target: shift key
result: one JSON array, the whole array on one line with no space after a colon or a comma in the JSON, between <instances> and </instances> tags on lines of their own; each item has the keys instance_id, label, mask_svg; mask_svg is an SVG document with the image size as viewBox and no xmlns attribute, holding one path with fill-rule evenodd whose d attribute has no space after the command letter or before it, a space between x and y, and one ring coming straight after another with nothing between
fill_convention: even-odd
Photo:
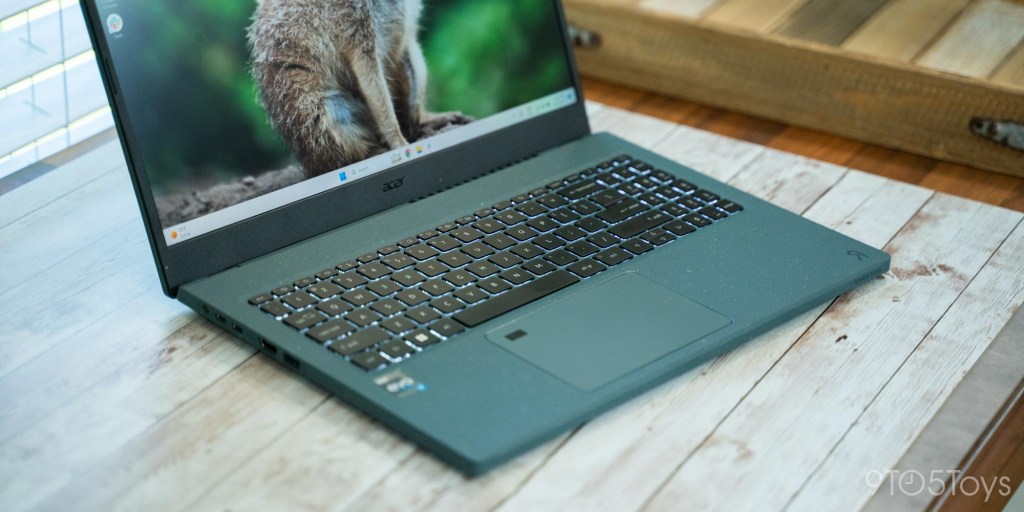
<instances>
[{"instance_id":1,"label":"shift key","mask_svg":"<svg viewBox=\"0 0 1024 512\"><path fill-rule=\"evenodd\" d=\"M615 226L609 230L609 232L623 239L630 238L638 234L660 225L674 219L668 215L659 211L651 211Z\"/></svg>"}]
</instances>

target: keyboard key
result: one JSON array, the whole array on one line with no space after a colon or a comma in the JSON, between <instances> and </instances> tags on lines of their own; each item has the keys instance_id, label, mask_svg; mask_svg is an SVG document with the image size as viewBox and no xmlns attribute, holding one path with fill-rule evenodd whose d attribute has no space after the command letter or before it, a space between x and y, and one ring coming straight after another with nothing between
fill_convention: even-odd
<instances>
[{"instance_id":1,"label":"keyboard key","mask_svg":"<svg viewBox=\"0 0 1024 512\"><path fill-rule=\"evenodd\" d=\"M458 228L458 224L454 222L446 223L437 226L436 230L442 233L446 233Z\"/></svg>"},{"instance_id":2,"label":"keyboard key","mask_svg":"<svg viewBox=\"0 0 1024 512\"><path fill-rule=\"evenodd\" d=\"M592 276L607 269L606 266L596 261L590 259L586 259L571 265L566 269L582 278L584 278Z\"/></svg>"},{"instance_id":3,"label":"keyboard key","mask_svg":"<svg viewBox=\"0 0 1024 512\"><path fill-rule=\"evenodd\" d=\"M466 329L456 321L449 319L442 319L435 322L429 326L429 329L443 337L448 338L464 331Z\"/></svg>"},{"instance_id":4,"label":"keyboard key","mask_svg":"<svg viewBox=\"0 0 1024 512\"><path fill-rule=\"evenodd\" d=\"M294 313L285 318L285 323L299 330L312 326L326 319L320 312L314 309Z\"/></svg>"},{"instance_id":5,"label":"keyboard key","mask_svg":"<svg viewBox=\"0 0 1024 512\"><path fill-rule=\"evenodd\" d=\"M451 235L462 242L467 243L477 240L484 237L483 233L471 227L464 227L451 232Z\"/></svg>"},{"instance_id":6,"label":"keyboard key","mask_svg":"<svg viewBox=\"0 0 1024 512\"><path fill-rule=\"evenodd\" d=\"M710 220L696 213L692 213L683 217L684 220L697 227L703 227L707 226L711 224Z\"/></svg>"},{"instance_id":7,"label":"keyboard key","mask_svg":"<svg viewBox=\"0 0 1024 512\"><path fill-rule=\"evenodd\" d=\"M582 217L566 207L552 212L548 215L551 219L561 224L571 224Z\"/></svg>"},{"instance_id":8,"label":"keyboard key","mask_svg":"<svg viewBox=\"0 0 1024 512\"><path fill-rule=\"evenodd\" d=\"M640 239L632 239L623 243L620 247L621 248L630 252L636 255L640 255L653 249L652 245Z\"/></svg>"},{"instance_id":9,"label":"keyboard key","mask_svg":"<svg viewBox=\"0 0 1024 512\"><path fill-rule=\"evenodd\" d=\"M728 215L723 211L713 206L708 206L701 209L700 212L703 215L714 220L720 220L728 216Z\"/></svg>"},{"instance_id":10,"label":"keyboard key","mask_svg":"<svg viewBox=\"0 0 1024 512\"><path fill-rule=\"evenodd\" d=\"M326 269L316 274L316 278L323 280L327 280L334 276L335 276L339 273L334 269Z\"/></svg>"},{"instance_id":11,"label":"keyboard key","mask_svg":"<svg viewBox=\"0 0 1024 512\"><path fill-rule=\"evenodd\" d=\"M456 251L454 252L450 252L437 257L438 261L442 262L452 268L458 268L472 261L472 258L461 252Z\"/></svg>"},{"instance_id":12,"label":"keyboard key","mask_svg":"<svg viewBox=\"0 0 1024 512\"><path fill-rule=\"evenodd\" d=\"M564 199L558 195L554 194L547 194L536 199L536 203L537 202L542 205L552 209L558 208L569 203Z\"/></svg>"},{"instance_id":13,"label":"keyboard key","mask_svg":"<svg viewBox=\"0 0 1024 512\"><path fill-rule=\"evenodd\" d=\"M675 235L659 228L650 231L641 236L642 239L656 246L660 246L672 241L677 237Z\"/></svg>"},{"instance_id":14,"label":"keyboard key","mask_svg":"<svg viewBox=\"0 0 1024 512\"><path fill-rule=\"evenodd\" d=\"M639 216L626 221L609 229L609 232L621 238L629 238L669 221L673 219L661 211L649 211Z\"/></svg>"},{"instance_id":15,"label":"keyboard key","mask_svg":"<svg viewBox=\"0 0 1024 512\"><path fill-rule=\"evenodd\" d=\"M393 270L400 270L413 265L417 262L414 259L405 254L400 253L396 253L383 258L381 261Z\"/></svg>"},{"instance_id":16,"label":"keyboard key","mask_svg":"<svg viewBox=\"0 0 1024 512\"><path fill-rule=\"evenodd\" d=\"M514 285L518 285L524 283L533 279L534 274L523 269L513 269L501 273L499 276L503 279Z\"/></svg>"},{"instance_id":17,"label":"keyboard key","mask_svg":"<svg viewBox=\"0 0 1024 512\"><path fill-rule=\"evenodd\" d=\"M585 241L579 241L567 246L566 250L580 257L585 257L598 252L598 248L592 244Z\"/></svg>"},{"instance_id":18,"label":"keyboard key","mask_svg":"<svg viewBox=\"0 0 1024 512\"><path fill-rule=\"evenodd\" d=\"M439 313L430 307L422 306L408 311L406 315L411 319L422 324L428 323L441 317Z\"/></svg>"},{"instance_id":19,"label":"keyboard key","mask_svg":"<svg viewBox=\"0 0 1024 512\"><path fill-rule=\"evenodd\" d=\"M492 277L478 283L478 286L489 293L495 295L511 289L512 287L509 283L502 279L497 277Z\"/></svg>"},{"instance_id":20,"label":"keyboard key","mask_svg":"<svg viewBox=\"0 0 1024 512\"><path fill-rule=\"evenodd\" d=\"M434 279L421 284L420 289L436 297L443 295L453 290L455 288L450 284L440 279Z\"/></svg>"},{"instance_id":21,"label":"keyboard key","mask_svg":"<svg viewBox=\"0 0 1024 512\"><path fill-rule=\"evenodd\" d=\"M736 213L744 209L742 206L734 202L729 200L721 199L716 202L715 206L729 213Z\"/></svg>"},{"instance_id":22,"label":"keyboard key","mask_svg":"<svg viewBox=\"0 0 1024 512\"><path fill-rule=\"evenodd\" d=\"M488 219L483 219L473 224L473 227L486 234L491 234L500 231L506 227L503 224L492 218L486 218ZM463 239L459 237L457 231L455 237ZM468 240L463 240L464 242L468 242Z\"/></svg>"},{"instance_id":23,"label":"keyboard key","mask_svg":"<svg viewBox=\"0 0 1024 512\"><path fill-rule=\"evenodd\" d=\"M249 304L254 305L260 305L269 301L273 299L273 295L269 293L264 293L251 298L248 300Z\"/></svg>"},{"instance_id":24,"label":"keyboard key","mask_svg":"<svg viewBox=\"0 0 1024 512\"><path fill-rule=\"evenodd\" d=\"M425 329L419 329L405 335L404 339L410 343L422 348L438 343L441 340L431 332Z\"/></svg>"},{"instance_id":25,"label":"keyboard key","mask_svg":"<svg viewBox=\"0 0 1024 512\"><path fill-rule=\"evenodd\" d=\"M617 190L605 190L590 198L593 201L606 208L617 202L626 198L626 196Z\"/></svg>"},{"instance_id":26,"label":"keyboard key","mask_svg":"<svg viewBox=\"0 0 1024 512\"><path fill-rule=\"evenodd\" d=\"M618 248L614 248L603 251L594 258L607 266L613 266L623 262L629 259L632 257L626 250Z\"/></svg>"},{"instance_id":27,"label":"keyboard key","mask_svg":"<svg viewBox=\"0 0 1024 512\"><path fill-rule=\"evenodd\" d=\"M414 237L410 237L399 241L398 244L401 248L406 248L414 245L419 243L419 239Z\"/></svg>"},{"instance_id":28,"label":"keyboard key","mask_svg":"<svg viewBox=\"0 0 1024 512\"><path fill-rule=\"evenodd\" d=\"M616 223L643 212L648 209L645 205L631 198L626 198L598 214L597 217L609 223Z\"/></svg>"},{"instance_id":29,"label":"keyboard key","mask_svg":"<svg viewBox=\"0 0 1024 512\"><path fill-rule=\"evenodd\" d=\"M534 240L534 244L546 250L552 250L556 248L560 247L566 243L560 238L556 236L552 235L544 235Z\"/></svg>"},{"instance_id":30,"label":"keyboard key","mask_svg":"<svg viewBox=\"0 0 1024 512\"><path fill-rule=\"evenodd\" d=\"M446 252L460 247L462 243L451 236L445 235L433 239L428 242L429 245L439 251Z\"/></svg>"},{"instance_id":31,"label":"keyboard key","mask_svg":"<svg viewBox=\"0 0 1024 512\"><path fill-rule=\"evenodd\" d=\"M392 294L402 289L402 286L389 278L385 278L372 282L365 287L379 296L384 297Z\"/></svg>"},{"instance_id":32,"label":"keyboard key","mask_svg":"<svg viewBox=\"0 0 1024 512\"><path fill-rule=\"evenodd\" d=\"M677 204L691 210L702 208L704 205L703 203L690 196L685 196L677 201Z\"/></svg>"},{"instance_id":33,"label":"keyboard key","mask_svg":"<svg viewBox=\"0 0 1024 512\"><path fill-rule=\"evenodd\" d=\"M497 211L501 211L506 210L512 207L513 205L512 201L503 201L493 205L493 209Z\"/></svg>"},{"instance_id":34,"label":"keyboard key","mask_svg":"<svg viewBox=\"0 0 1024 512\"><path fill-rule=\"evenodd\" d=\"M440 234L438 231L432 230L427 230L429 231L422 232L417 235L417 238L421 240L428 240L437 236Z\"/></svg>"},{"instance_id":35,"label":"keyboard key","mask_svg":"<svg viewBox=\"0 0 1024 512\"><path fill-rule=\"evenodd\" d=\"M460 287L466 285L475 281L476 279L475 275L465 270L453 270L444 275L444 280L457 287Z\"/></svg>"},{"instance_id":36,"label":"keyboard key","mask_svg":"<svg viewBox=\"0 0 1024 512\"><path fill-rule=\"evenodd\" d=\"M411 307L418 305L429 300L430 298L427 294L419 290L409 290L398 293L395 297Z\"/></svg>"},{"instance_id":37,"label":"keyboard key","mask_svg":"<svg viewBox=\"0 0 1024 512\"><path fill-rule=\"evenodd\" d=\"M416 351L404 342L399 340L390 340L382 345L380 348L380 352L392 359L396 360L400 360Z\"/></svg>"},{"instance_id":38,"label":"keyboard key","mask_svg":"<svg viewBox=\"0 0 1024 512\"><path fill-rule=\"evenodd\" d=\"M366 278L359 274L350 272L336 277L331 281L345 288L350 290L366 284L368 282Z\"/></svg>"},{"instance_id":39,"label":"keyboard key","mask_svg":"<svg viewBox=\"0 0 1024 512\"><path fill-rule=\"evenodd\" d=\"M683 207L677 204L673 203L668 203L660 209L667 214L674 217L678 217L689 213L689 209Z\"/></svg>"},{"instance_id":40,"label":"keyboard key","mask_svg":"<svg viewBox=\"0 0 1024 512\"><path fill-rule=\"evenodd\" d=\"M488 277L499 272L500 270L497 266L485 261L472 263L465 268L467 270L480 278Z\"/></svg>"},{"instance_id":41,"label":"keyboard key","mask_svg":"<svg viewBox=\"0 0 1024 512\"><path fill-rule=\"evenodd\" d=\"M527 218L526 216L520 213L513 210L501 212L494 216L496 219L509 226L515 225L526 220Z\"/></svg>"},{"instance_id":42,"label":"keyboard key","mask_svg":"<svg viewBox=\"0 0 1024 512\"><path fill-rule=\"evenodd\" d=\"M507 269L517 265L523 262L522 258L510 252L504 252L492 256L487 260L503 269Z\"/></svg>"},{"instance_id":43,"label":"keyboard key","mask_svg":"<svg viewBox=\"0 0 1024 512\"><path fill-rule=\"evenodd\" d=\"M526 225L541 233L547 232L559 227L559 224L546 216L544 217L539 217L532 219L526 223Z\"/></svg>"},{"instance_id":44,"label":"keyboard key","mask_svg":"<svg viewBox=\"0 0 1024 512\"><path fill-rule=\"evenodd\" d=\"M382 319L380 316L373 312L365 309L359 309L361 310L356 310L346 315L345 319L359 327L365 327Z\"/></svg>"},{"instance_id":45,"label":"keyboard key","mask_svg":"<svg viewBox=\"0 0 1024 512\"><path fill-rule=\"evenodd\" d=\"M519 241L525 241L537 236L539 233L526 224L525 225L513 227L505 231L506 235Z\"/></svg>"},{"instance_id":46,"label":"keyboard key","mask_svg":"<svg viewBox=\"0 0 1024 512\"><path fill-rule=\"evenodd\" d=\"M350 260L339 264L335 267L338 271L343 272L354 269L359 266L357 261Z\"/></svg>"},{"instance_id":47,"label":"keyboard key","mask_svg":"<svg viewBox=\"0 0 1024 512\"><path fill-rule=\"evenodd\" d=\"M595 235L588 238L587 240L600 248L606 248L618 244L620 241L620 239L610 234L606 233L600 233Z\"/></svg>"},{"instance_id":48,"label":"keyboard key","mask_svg":"<svg viewBox=\"0 0 1024 512\"><path fill-rule=\"evenodd\" d=\"M452 297L445 297L436 299L429 304L442 313L448 314L466 307L465 303L462 302L456 298Z\"/></svg>"},{"instance_id":49,"label":"keyboard key","mask_svg":"<svg viewBox=\"0 0 1024 512\"><path fill-rule=\"evenodd\" d=\"M469 224L476 221L476 217L473 215L467 215L456 219L456 223L460 225L464 225Z\"/></svg>"},{"instance_id":50,"label":"keyboard key","mask_svg":"<svg viewBox=\"0 0 1024 512\"><path fill-rule=\"evenodd\" d=\"M324 281L326 282L320 282L307 288L307 292L311 293L320 299L327 299L342 292L342 288L334 284Z\"/></svg>"},{"instance_id":51,"label":"keyboard key","mask_svg":"<svg viewBox=\"0 0 1024 512\"><path fill-rule=\"evenodd\" d=\"M669 182L673 180L673 176L662 170L659 169L650 174L652 178L661 182Z\"/></svg>"},{"instance_id":52,"label":"keyboard key","mask_svg":"<svg viewBox=\"0 0 1024 512\"><path fill-rule=\"evenodd\" d=\"M401 249L396 245L390 245L381 248L377 251L381 256L385 256L399 251Z\"/></svg>"},{"instance_id":53,"label":"keyboard key","mask_svg":"<svg viewBox=\"0 0 1024 512\"><path fill-rule=\"evenodd\" d=\"M367 264L360 267L357 272L370 279L376 279L384 276L390 273L390 269L384 265L378 262L372 262L374 263Z\"/></svg>"},{"instance_id":54,"label":"keyboard key","mask_svg":"<svg viewBox=\"0 0 1024 512\"><path fill-rule=\"evenodd\" d=\"M438 250L432 247L423 244L419 244L409 248L405 251L407 255L418 261L424 261L439 254Z\"/></svg>"},{"instance_id":55,"label":"keyboard key","mask_svg":"<svg viewBox=\"0 0 1024 512\"><path fill-rule=\"evenodd\" d=\"M327 348L346 356L351 355L366 349L386 340L390 337L383 329L376 327L371 327L355 333L339 341L333 343Z\"/></svg>"},{"instance_id":56,"label":"keyboard key","mask_svg":"<svg viewBox=\"0 0 1024 512\"><path fill-rule=\"evenodd\" d=\"M306 334L318 342L323 343L328 341L350 333L354 331L355 327L347 321L340 319L334 319L312 328Z\"/></svg>"},{"instance_id":57,"label":"keyboard key","mask_svg":"<svg viewBox=\"0 0 1024 512\"><path fill-rule=\"evenodd\" d=\"M347 313L353 309L348 303L338 299L333 299L335 300L326 301L319 303L315 308L330 316L336 316Z\"/></svg>"},{"instance_id":58,"label":"keyboard key","mask_svg":"<svg viewBox=\"0 0 1024 512\"><path fill-rule=\"evenodd\" d=\"M397 316L392 318L386 319L380 322L380 326L395 334L400 334L415 329L418 325L410 319L404 316Z\"/></svg>"},{"instance_id":59,"label":"keyboard key","mask_svg":"<svg viewBox=\"0 0 1024 512\"><path fill-rule=\"evenodd\" d=\"M298 291L283 298L283 301L296 310L316 303L317 299L305 291Z\"/></svg>"},{"instance_id":60,"label":"keyboard key","mask_svg":"<svg viewBox=\"0 0 1024 512\"><path fill-rule=\"evenodd\" d=\"M419 264L415 268L428 277L435 277L442 274L450 269L448 266L438 261L430 261Z\"/></svg>"},{"instance_id":61,"label":"keyboard key","mask_svg":"<svg viewBox=\"0 0 1024 512\"><path fill-rule=\"evenodd\" d=\"M561 228L556 230L555 234L564 239L571 242L587 236L586 232L574 226L565 226Z\"/></svg>"},{"instance_id":62,"label":"keyboard key","mask_svg":"<svg viewBox=\"0 0 1024 512\"><path fill-rule=\"evenodd\" d=\"M314 277L306 277L298 280L293 283L296 287L300 288L304 288L308 286L317 282L317 279Z\"/></svg>"},{"instance_id":63,"label":"keyboard key","mask_svg":"<svg viewBox=\"0 0 1024 512\"><path fill-rule=\"evenodd\" d=\"M294 291L295 287L292 285L286 285L279 287L272 290L272 294L276 296L283 296L288 294Z\"/></svg>"},{"instance_id":64,"label":"keyboard key","mask_svg":"<svg viewBox=\"0 0 1024 512\"><path fill-rule=\"evenodd\" d=\"M505 234L495 234L483 239L483 242L497 250L503 250L516 244L515 240Z\"/></svg>"},{"instance_id":65,"label":"keyboard key","mask_svg":"<svg viewBox=\"0 0 1024 512\"><path fill-rule=\"evenodd\" d=\"M261 305L261 309L265 312L269 313L276 317L280 317L287 314L292 311L288 307L281 303L276 301L271 301L265 303Z\"/></svg>"},{"instance_id":66,"label":"keyboard key","mask_svg":"<svg viewBox=\"0 0 1024 512\"><path fill-rule=\"evenodd\" d=\"M578 202L571 205L570 208L580 215L589 215L596 212L601 210L602 208L598 205L588 200L583 200Z\"/></svg>"},{"instance_id":67,"label":"keyboard key","mask_svg":"<svg viewBox=\"0 0 1024 512\"><path fill-rule=\"evenodd\" d=\"M681 179L673 179L669 184L675 188L685 193L690 193L698 188L693 184Z\"/></svg>"},{"instance_id":68,"label":"keyboard key","mask_svg":"<svg viewBox=\"0 0 1024 512\"><path fill-rule=\"evenodd\" d=\"M701 189L691 195L706 203L710 203L715 201L719 199L719 196L706 190Z\"/></svg>"},{"instance_id":69,"label":"keyboard key","mask_svg":"<svg viewBox=\"0 0 1024 512\"><path fill-rule=\"evenodd\" d=\"M478 287L476 286L468 286L454 292L453 295L466 303L471 305L481 301L488 297L488 294Z\"/></svg>"},{"instance_id":70,"label":"keyboard key","mask_svg":"<svg viewBox=\"0 0 1024 512\"><path fill-rule=\"evenodd\" d=\"M577 260L578 258L572 254L564 250L557 250L546 255L545 259L558 266L564 266Z\"/></svg>"},{"instance_id":71,"label":"keyboard key","mask_svg":"<svg viewBox=\"0 0 1024 512\"><path fill-rule=\"evenodd\" d=\"M576 227L582 229L588 233L595 233L608 227L608 224L597 218L591 217L583 219L576 224Z\"/></svg>"},{"instance_id":72,"label":"keyboard key","mask_svg":"<svg viewBox=\"0 0 1024 512\"><path fill-rule=\"evenodd\" d=\"M368 253L356 258L361 263L368 263L378 259L378 255L375 253Z\"/></svg>"},{"instance_id":73,"label":"keyboard key","mask_svg":"<svg viewBox=\"0 0 1024 512\"><path fill-rule=\"evenodd\" d=\"M522 267L536 275L543 275L556 270L556 266L542 259L537 259L527 263Z\"/></svg>"},{"instance_id":74,"label":"keyboard key","mask_svg":"<svg viewBox=\"0 0 1024 512\"><path fill-rule=\"evenodd\" d=\"M353 305L358 307L373 301L377 298L373 293L362 289L354 290L341 295L341 298Z\"/></svg>"},{"instance_id":75,"label":"keyboard key","mask_svg":"<svg viewBox=\"0 0 1024 512\"><path fill-rule=\"evenodd\" d=\"M375 351L368 351L352 357L351 361L358 366L368 371L374 370L386 366L389 362L381 355Z\"/></svg>"},{"instance_id":76,"label":"keyboard key","mask_svg":"<svg viewBox=\"0 0 1024 512\"><path fill-rule=\"evenodd\" d=\"M494 253L494 249L483 243L478 242L464 246L461 251L472 258L477 259L482 259Z\"/></svg>"},{"instance_id":77,"label":"keyboard key","mask_svg":"<svg viewBox=\"0 0 1024 512\"><path fill-rule=\"evenodd\" d=\"M543 253L543 251L537 246L531 243L526 243L514 247L511 252L524 259L525 260L529 260Z\"/></svg>"},{"instance_id":78,"label":"keyboard key","mask_svg":"<svg viewBox=\"0 0 1024 512\"><path fill-rule=\"evenodd\" d=\"M406 287L413 286L425 280L424 276L418 272L412 269L398 271L390 277L395 281Z\"/></svg>"},{"instance_id":79,"label":"keyboard key","mask_svg":"<svg viewBox=\"0 0 1024 512\"><path fill-rule=\"evenodd\" d=\"M681 192L672 187L668 186L657 188L656 192L661 196L670 200L677 198L681 196Z\"/></svg>"},{"instance_id":80,"label":"keyboard key","mask_svg":"<svg viewBox=\"0 0 1024 512\"><path fill-rule=\"evenodd\" d=\"M564 189L559 192L562 196L570 200L577 200L604 189L604 186L591 179L582 181Z\"/></svg>"},{"instance_id":81,"label":"keyboard key","mask_svg":"<svg viewBox=\"0 0 1024 512\"><path fill-rule=\"evenodd\" d=\"M696 229L692 226L680 220L676 220L665 225L664 228L665 230L670 232L677 236L682 236L694 232Z\"/></svg>"},{"instance_id":82,"label":"keyboard key","mask_svg":"<svg viewBox=\"0 0 1024 512\"><path fill-rule=\"evenodd\" d=\"M533 201L531 201L519 205L514 209L530 217L534 217L542 214L549 210L548 208Z\"/></svg>"},{"instance_id":83,"label":"keyboard key","mask_svg":"<svg viewBox=\"0 0 1024 512\"><path fill-rule=\"evenodd\" d=\"M638 199L651 206L656 206L666 203L665 199L653 193L645 193L637 196Z\"/></svg>"},{"instance_id":84,"label":"keyboard key","mask_svg":"<svg viewBox=\"0 0 1024 512\"><path fill-rule=\"evenodd\" d=\"M494 297L476 306L468 308L455 314L452 318L467 327L474 327L489 320L558 291L579 281L575 276L564 271L558 271L547 276L533 281L520 287Z\"/></svg>"},{"instance_id":85,"label":"keyboard key","mask_svg":"<svg viewBox=\"0 0 1024 512\"><path fill-rule=\"evenodd\" d=\"M386 317L400 313L405 309L404 305L396 300L392 299L385 299L372 303L371 309Z\"/></svg>"}]
</instances>

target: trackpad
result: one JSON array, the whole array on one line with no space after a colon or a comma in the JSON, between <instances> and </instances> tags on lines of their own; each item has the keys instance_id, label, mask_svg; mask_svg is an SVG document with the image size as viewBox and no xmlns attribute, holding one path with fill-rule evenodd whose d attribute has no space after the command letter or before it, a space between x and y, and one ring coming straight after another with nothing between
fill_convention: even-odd
<instances>
[{"instance_id":1,"label":"trackpad","mask_svg":"<svg viewBox=\"0 0 1024 512\"><path fill-rule=\"evenodd\" d=\"M487 337L498 345L582 390L591 391L730 324L732 320L688 298L635 273L628 273L488 332Z\"/></svg>"}]
</instances>

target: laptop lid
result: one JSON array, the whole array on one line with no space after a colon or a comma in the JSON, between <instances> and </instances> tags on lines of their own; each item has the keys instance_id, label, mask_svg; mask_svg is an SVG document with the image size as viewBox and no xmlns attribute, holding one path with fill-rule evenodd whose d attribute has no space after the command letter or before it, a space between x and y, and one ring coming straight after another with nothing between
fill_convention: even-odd
<instances>
[{"instance_id":1,"label":"laptop lid","mask_svg":"<svg viewBox=\"0 0 1024 512\"><path fill-rule=\"evenodd\" d=\"M82 3L165 293L173 297L180 285L417 198L434 193L590 133L560 4L557 0L388 0L369 12L358 1L228 0L148 0L144 2L86 0Z\"/></svg>"}]
</instances>

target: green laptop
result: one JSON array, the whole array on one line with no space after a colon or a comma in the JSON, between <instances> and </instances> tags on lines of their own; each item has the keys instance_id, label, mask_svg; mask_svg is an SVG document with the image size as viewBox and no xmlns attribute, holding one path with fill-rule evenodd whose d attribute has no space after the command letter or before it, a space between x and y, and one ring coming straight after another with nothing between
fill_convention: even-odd
<instances>
[{"instance_id":1,"label":"green laptop","mask_svg":"<svg viewBox=\"0 0 1024 512\"><path fill-rule=\"evenodd\" d=\"M609 134L591 134L561 4L552 0L260 0L150 0L146 2L82 1L164 291L285 366L469 475L481 474L621 403L887 271L890 256Z\"/></svg>"}]
</instances>

